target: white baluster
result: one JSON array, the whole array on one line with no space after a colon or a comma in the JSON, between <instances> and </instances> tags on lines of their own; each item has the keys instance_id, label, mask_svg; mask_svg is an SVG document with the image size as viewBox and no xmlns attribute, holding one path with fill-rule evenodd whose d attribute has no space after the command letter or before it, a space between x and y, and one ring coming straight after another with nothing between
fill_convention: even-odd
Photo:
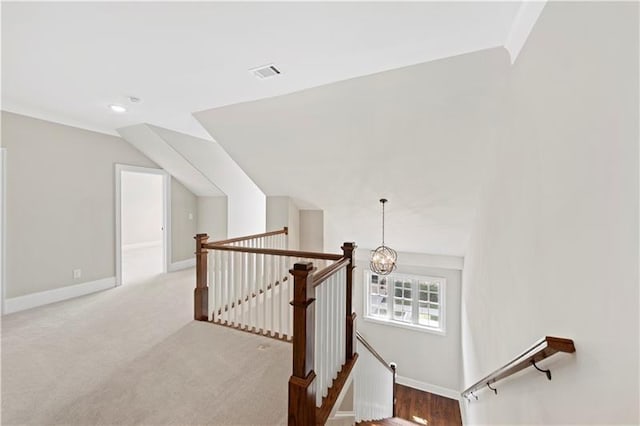
<instances>
[{"instance_id":1,"label":"white baluster","mask_svg":"<svg viewBox=\"0 0 640 426\"><path fill-rule=\"evenodd\" d=\"M222 318L223 323L227 324L229 319L228 303L229 299L229 252L223 250L222 255L222 260L221 264L222 268L223 283L222 288L221 308Z\"/></svg>"},{"instance_id":2,"label":"white baluster","mask_svg":"<svg viewBox=\"0 0 640 426\"><path fill-rule=\"evenodd\" d=\"M340 325L341 334L340 345L340 360L341 364L346 364L346 354L345 356L346 348L346 269L342 269L342 273L340 293L341 299L339 316L341 320Z\"/></svg>"},{"instance_id":3,"label":"white baluster","mask_svg":"<svg viewBox=\"0 0 640 426\"><path fill-rule=\"evenodd\" d=\"M255 327L255 310L254 306L255 298L253 297L255 286L255 267L256 269L255 261L256 253L250 253L248 257L248 296L249 298L247 303L248 307L248 329L251 330ZM250 243L253 244L253 241Z\"/></svg>"},{"instance_id":4,"label":"white baluster","mask_svg":"<svg viewBox=\"0 0 640 426\"><path fill-rule=\"evenodd\" d=\"M264 307L261 302L262 298L260 291L262 287L263 279L263 271L264 259L265 255L261 254L257 255L256 276L256 329L259 333L264 327L264 325L262 312Z\"/></svg>"},{"instance_id":5,"label":"white baluster","mask_svg":"<svg viewBox=\"0 0 640 426\"><path fill-rule=\"evenodd\" d=\"M271 277L270 281L271 285L270 298L270 306L271 320L270 318L271 326L271 330L270 335L275 336L277 330L278 324L277 325L276 299L275 295L276 289L276 283L278 280L276 256L271 256L270 262L271 264Z\"/></svg>"},{"instance_id":6,"label":"white baluster","mask_svg":"<svg viewBox=\"0 0 640 426\"><path fill-rule=\"evenodd\" d=\"M242 286L241 299L242 321L242 329L246 329L248 321L248 308L249 300L248 293L248 273L247 269L248 265L248 253L241 253L242 263Z\"/></svg>"},{"instance_id":7,"label":"white baluster","mask_svg":"<svg viewBox=\"0 0 640 426\"><path fill-rule=\"evenodd\" d=\"M325 299L323 293L323 285L316 287L316 327L315 350L316 378L317 383L316 392L316 406L321 406L322 402L322 396L324 388L324 368L323 351L322 349L324 337L324 303Z\"/></svg>"},{"instance_id":8,"label":"white baluster","mask_svg":"<svg viewBox=\"0 0 640 426\"><path fill-rule=\"evenodd\" d=\"M270 255L265 255L263 261L263 275L261 284L261 288L263 289L262 297L261 301L262 305L262 316L263 330L263 334L268 334L269 327L268 320L268 309L267 288L270 276L269 264L270 264L269 260Z\"/></svg>"},{"instance_id":9,"label":"white baluster","mask_svg":"<svg viewBox=\"0 0 640 426\"><path fill-rule=\"evenodd\" d=\"M281 283L279 292L280 314L280 329L281 337L288 336L288 314L287 287L289 283L287 266L287 257L281 255L280 260L280 277Z\"/></svg>"},{"instance_id":10,"label":"white baluster","mask_svg":"<svg viewBox=\"0 0 640 426\"><path fill-rule=\"evenodd\" d=\"M236 279L235 260L235 252L230 252L229 259L229 295L228 299L229 309L229 322L233 327L235 324L235 311L236 313L235 304L235 283Z\"/></svg>"},{"instance_id":11,"label":"white baluster","mask_svg":"<svg viewBox=\"0 0 640 426\"><path fill-rule=\"evenodd\" d=\"M213 292L215 293L215 301L213 306L214 308L214 316L213 320L219 323L220 319L219 309L222 303L222 266L221 251L217 250L214 250L213 255L214 255L215 269L215 276Z\"/></svg>"}]
</instances>

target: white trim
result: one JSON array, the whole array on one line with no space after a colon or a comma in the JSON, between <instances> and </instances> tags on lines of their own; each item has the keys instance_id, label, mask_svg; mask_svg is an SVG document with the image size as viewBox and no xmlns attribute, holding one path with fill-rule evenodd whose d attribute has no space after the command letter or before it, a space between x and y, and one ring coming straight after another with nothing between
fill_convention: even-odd
<instances>
[{"instance_id":1,"label":"white trim","mask_svg":"<svg viewBox=\"0 0 640 426\"><path fill-rule=\"evenodd\" d=\"M505 49L509 52L511 60L511 64L514 64L518 56L542 11L546 4L546 0L541 0L537 1L522 1L504 45Z\"/></svg>"},{"instance_id":2,"label":"white trim","mask_svg":"<svg viewBox=\"0 0 640 426\"><path fill-rule=\"evenodd\" d=\"M459 397L458 399L460 412L461 414L461 419L462 425L468 424L467 419L467 404L464 403L466 402L465 398Z\"/></svg>"},{"instance_id":3,"label":"white trim","mask_svg":"<svg viewBox=\"0 0 640 426\"><path fill-rule=\"evenodd\" d=\"M460 392L455 390L436 385L431 384L413 379L398 375L396 378L396 382L399 384L430 393L442 396L459 401L461 398Z\"/></svg>"},{"instance_id":4,"label":"white trim","mask_svg":"<svg viewBox=\"0 0 640 426\"><path fill-rule=\"evenodd\" d=\"M394 272L386 276L378 275L383 278L388 277L411 280L412 284L412 293L416 298L419 293L417 287L418 282L425 279L440 280L439 303L439 314L441 327L437 328L419 324L417 321L417 311L415 306L419 301L412 297L412 307L414 316L411 323L395 320L393 316L393 301L395 288L390 284L388 288L387 301L387 318L376 317L369 314L371 310L371 303L370 292L371 278L374 273L369 270L364 270L364 282L363 301L364 313L363 317L365 321L385 325L397 327L420 332L423 332L446 336L446 292L447 282L446 278L433 275L422 275L398 273Z\"/></svg>"},{"instance_id":5,"label":"white trim","mask_svg":"<svg viewBox=\"0 0 640 426\"><path fill-rule=\"evenodd\" d=\"M115 287L116 280L114 276L102 279L78 284L30 294L22 296L6 299L5 304L7 314L16 312L69 299L81 296Z\"/></svg>"},{"instance_id":6,"label":"white trim","mask_svg":"<svg viewBox=\"0 0 640 426\"><path fill-rule=\"evenodd\" d=\"M0 315L7 313L6 302L6 228L7 230L6 221L6 156L7 158L6 148L0 148Z\"/></svg>"},{"instance_id":7,"label":"white trim","mask_svg":"<svg viewBox=\"0 0 640 426\"><path fill-rule=\"evenodd\" d=\"M161 246L163 242L162 240L156 240L158 241L153 241L138 243L128 244L122 245L122 249L123 251L139 249L143 248L147 248Z\"/></svg>"},{"instance_id":8,"label":"white trim","mask_svg":"<svg viewBox=\"0 0 640 426\"><path fill-rule=\"evenodd\" d=\"M163 273L168 272L171 261L171 183L170 175L166 171L162 169L120 164L115 164L115 250L116 272L116 286L122 285L122 257L121 234L121 180L122 172L132 172L162 175L163 179L163 226L164 230L163 235Z\"/></svg>"},{"instance_id":9,"label":"white trim","mask_svg":"<svg viewBox=\"0 0 640 426\"><path fill-rule=\"evenodd\" d=\"M446 332L444 331L415 324L402 322L388 319L384 319L376 318L364 315L363 318L364 321L376 324L395 327L414 331L434 334L442 336L446 336Z\"/></svg>"},{"instance_id":10,"label":"white trim","mask_svg":"<svg viewBox=\"0 0 640 426\"><path fill-rule=\"evenodd\" d=\"M76 128L87 131L113 136L120 136L116 131L110 128L99 126L90 125L86 123L72 119L56 112L47 111L31 106L27 106L16 103L6 99L2 99L2 110L12 113L31 117L40 120L51 122L57 124Z\"/></svg>"},{"instance_id":11,"label":"white trim","mask_svg":"<svg viewBox=\"0 0 640 426\"><path fill-rule=\"evenodd\" d=\"M348 391L354 380L356 370L353 367L343 386L340 393L337 398L332 409L328 418L333 418L337 416L339 407L341 406ZM353 401L353 405L355 408L355 401ZM353 394L355 397L355 388ZM355 418L355 413L352 413L354 416Z\"/></svg>"},{"instance_id":12,"label":"white trim","mask_svg":"<svg viewBox=\"0 0 640 426\"><path fill-rule=\"evenodd\" d=\"M170 264L168 270L170 272L178 271L181 270L191 268L196 266L196 260L195 258L196 257L184 260L171 263Z\"/></svg>"},{"instance_id":13,"label":"white trim","mask_svg":"<svg viewBox=\"0 0 640 426\"><path fill-rule=\"evenodd\" d=\"M441 255L435 255L423 253L398 252L398 268L409 268L413 267L422 268L436 268L458 270L463 270L464 266L464 258L459 256ZM357 247L356 256L356 261L364 264L369 265L371 249Z\"/></svg>"}]
</instances>

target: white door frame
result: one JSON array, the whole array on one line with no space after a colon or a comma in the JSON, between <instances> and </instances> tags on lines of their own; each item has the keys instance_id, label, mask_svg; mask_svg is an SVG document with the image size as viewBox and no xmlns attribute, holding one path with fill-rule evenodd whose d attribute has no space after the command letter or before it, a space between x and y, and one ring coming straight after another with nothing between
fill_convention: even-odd
<instances>
[{"instance_id":1,"label":"white door frame","mask_svg":"<svg viewBox=\"0 0 640 426\"><path fill-rule=\"evenodd\" d=\"M168 272L171 259L171 184L170 175L163 169L152 168L119 164L115 164L115 171L115 249L116 271L116 286L122 285L122 253L121 240L122 236L121 221L122 208L121 203L121 180L122 172L131 172L153 174L163 176L163 273Z\"/></svg>"},{"instance_id":2,"label":"white door frame","mask_svg":"<svg viewBox=\"0 0 640 426\"><path fill-rule=\"evenodd\" d=\"M5 301L6 299L6 291L5 287L6 281L6 269L5 265L6 249L6 156L7 158L6 148L0 148L0 315L3 315L6 311Z\"/></svg>"}]
</instances>

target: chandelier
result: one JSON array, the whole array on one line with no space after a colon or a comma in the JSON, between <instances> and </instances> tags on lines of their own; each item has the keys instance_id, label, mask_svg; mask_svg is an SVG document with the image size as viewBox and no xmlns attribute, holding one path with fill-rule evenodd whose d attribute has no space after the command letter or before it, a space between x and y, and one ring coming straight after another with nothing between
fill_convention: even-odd
<instances>
[{"instance_id":1,"label":"chandelier","mask_svg":"<svg viewBox=\"0 0 640 426\"><path fill-rule=\"evenodd\" d=\"M388 200L383 198L379 200L382 205L382 245L371 252L370 269L377 274L382 275L387 275L396 269L396 265L397 255L396 251L384 245L384 205Z\"/></svg>"}]
</instances>

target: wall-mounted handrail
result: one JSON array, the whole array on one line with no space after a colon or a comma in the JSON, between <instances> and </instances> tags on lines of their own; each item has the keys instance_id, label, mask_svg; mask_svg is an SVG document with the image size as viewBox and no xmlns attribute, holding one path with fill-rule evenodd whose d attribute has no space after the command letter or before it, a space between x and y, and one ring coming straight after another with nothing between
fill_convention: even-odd
<instances>
[{"instance_id":1,"label":"wall-mounted handrail","mask_svg":"<svg viewBox=\"0 0 640 426\"><path fill-rule=\"evenodd\" d=\"M356 331L356 337L371 354L382 364L389 370L390 370L392 373L396 371L391 367L391 364L386 362L384 359L372 346L360 333Z\"/></svg>"},{"instance_id":2,"label":"wall-mounted handrail","mask_svg":"<svg viewBox=\"0 0 640 426\"><path fill-rule=\"evenodd\" d=\"M212 242L209 244L220 245L230 244L232 243L251 240L256 239L283 234L288 235L288 227L284 227L283 229L257 234L240 237L229 239Z\"/></svg>"},{"instance_id":3,"label":"wall-mounted handrail","mask_svg":"<svg viewBox=\"0 0 640 426\"><path fill-rule=\"evenodd\" d=\"M462 396L466 398L474 392L483 388L488 388L492 390L497 394L497 390L491 387L492 384L531 366L546 374L548 379L551 380L551 372L548 370L542 370L535 364L558 352L573 353L575 352L574 342L570 339L546 336L538 341L525 351L510 361L505 365L473 384L462 392Z\"/></svg>"},{"instance_id":4,"label":"wall-mounted handrail","mask_svg":"<svg viewBox=\"0 0 640 426\"><path fill-rule=\"evenodd\" d=\"M356 422L373 421L396 416L396 368L395 364L387 362L360 333L356 331L356 338L360 346L358 351L362 364L356 372L355 407Z\"/></svg>"}]
</instances>

